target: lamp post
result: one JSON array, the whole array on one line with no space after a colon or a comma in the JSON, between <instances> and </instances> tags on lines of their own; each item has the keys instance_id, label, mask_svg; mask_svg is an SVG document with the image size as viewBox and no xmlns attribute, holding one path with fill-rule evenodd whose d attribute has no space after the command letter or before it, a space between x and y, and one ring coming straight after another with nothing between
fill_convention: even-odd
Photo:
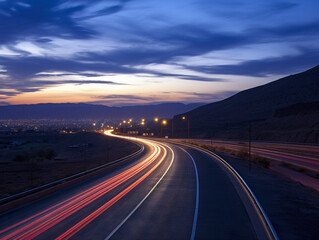
<instances>
[{"instance_id":1,"label":"lamp post","mask_svg":"<svg viewBox=\"0 0 319 240\"><path fill-rule=\"evenodd\" d=\"M154 119L155 124L157 124L159 120L156 116ZM157 135L158 137L158 132Z\"/></svg>"},{"instance_id":2,"label":"lamp post","mask_svg":"<svg viewBox=\"0 0 319 240\"><path fill-rule=\"evenodd\" d=\"M249 172L251 169L251 164L252 166L251 157L251 122L249 122L249 130L248 128L249 132L249 140L248 147L249 149L248 148L249 160Z\"/></svg>"},{"instance_id":3,"label":"lamp post","mask_svg":"<svg viewBox=\"0 0 319 240\"><path fill-rule=\"evenodd\" d=\"M190 121L189 117L184 116L183 115L182 120L186 120L187 118L187 137L190 138Z\"/></svg>"},{"instance_id":4,"label":"lamp post","mask_svg":"<svg viewBox=\"0 0 319 240\"><path fill-rule=\"evenodd\" d=\"M162 138L162 130L164 124L164 127L167 123L166 119L165 121L164 119L161 123L161 133L160 137Z\"/></svg>"},{"instance_id":5,"label":"lamp post","mask_svg":"<svg viewBox=\"0 0 319 240\"><path fill-rule=\"evenodd\" d=\"M147 126L145 118L142 118L141 121L142 128L143 126L145 129L145 134L147 135L148 134L147 130ZM144 130L143 129L143 131L144 131ZM144 133L143 132L143 134L144 134Z\"/></svg>"},{"instance_id":6,"label":"lamp post","mask_svg":"<svg viewBox=\"0 0 319 240\"><path fill-rule=\"evenodd\" d=\"M174 116L171 120L171 126L172 124L171 129L171 138L175 137L174 136Z\"/></svg>"}]
</instances>

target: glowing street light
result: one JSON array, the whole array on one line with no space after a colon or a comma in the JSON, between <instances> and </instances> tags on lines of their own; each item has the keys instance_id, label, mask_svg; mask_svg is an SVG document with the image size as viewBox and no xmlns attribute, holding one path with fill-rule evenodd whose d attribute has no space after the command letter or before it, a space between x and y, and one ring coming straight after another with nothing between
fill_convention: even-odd
<instances>
[{"instance_id":1,"label":"glowing street light","mask_svg":"<svg viewBox=\"0 0 319 240\"><path fill-rule=\"evenodd\" d=\"M186 119L186 116L184 116L183 115L182 120L186 120L187 119L187 126L188 124L187 129L187 135L189 139L190 137L190 120L188 116Z\"/></svg>"},{"instance_id":2,"label":"glowing street light","mask_svg":"<svg viewBox=\"0 0 319 240\"><path fill-rule=\"evenodd\" d=\"M167 123L167 121L166 120L162 120L161 125L161 136L160 136L162 139L162 130L164 124L164 127Z\"/></svg>"},{"instance_id":3,"label":"glowing street light","mask_svg":"<svg viewBox=\"0 0 319 240\"><path fill-rule=\"evenodd\" d=\"M160 121L159 120L157 117L153 120L156 122Z\"/></svg>"},{"instance_id":4,"label":"glowing street light","mask_svg":"<svg viewBox=\"0 0 319 240\"><path fill-rule=\"evenodd\" d=\"M124 125L126 122L126 120L123 120Z\"/></svg>"}]
</instances>

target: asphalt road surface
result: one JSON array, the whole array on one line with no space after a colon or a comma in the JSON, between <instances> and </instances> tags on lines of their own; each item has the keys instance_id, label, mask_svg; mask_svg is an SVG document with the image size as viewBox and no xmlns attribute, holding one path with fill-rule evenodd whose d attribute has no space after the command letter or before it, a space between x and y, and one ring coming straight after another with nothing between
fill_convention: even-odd
<instances>
[{"instance_id":1,"label":"asphalt road surface","mask_svg":"<svg viewBox=\"0 0 319 240\"><path fill-rule=\"evenodd\" d=\"M144 144L145 148L142 154L121 165L81 182L50 194L45 197L22 205L0 215L0 239L101 239L244 239L277 239L267 218L262 218L255 201L230 170L213 156L200 150L188 146L145 139L131 139ZM112 132L106 132L109 136Z\"/></svg>"}]
</instances>

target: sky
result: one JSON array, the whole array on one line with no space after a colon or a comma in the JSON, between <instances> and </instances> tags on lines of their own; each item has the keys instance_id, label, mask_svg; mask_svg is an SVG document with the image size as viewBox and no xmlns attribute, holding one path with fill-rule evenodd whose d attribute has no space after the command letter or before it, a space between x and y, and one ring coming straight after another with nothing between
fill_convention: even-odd
<instances>
[{"instance_id":1,"label":"sky","mask_svg":"<svg viewBox=\"0 0 319 240\"><path fill-rule=\"evenodd\" d=\"M285 76L306 70L319 64L319 0L311 0L155 0L0 0L0 105L45 103L82 102L112 106L169 102L214 102L225 98L245 89L261 85Z\"/></svg>"}]
</instances>

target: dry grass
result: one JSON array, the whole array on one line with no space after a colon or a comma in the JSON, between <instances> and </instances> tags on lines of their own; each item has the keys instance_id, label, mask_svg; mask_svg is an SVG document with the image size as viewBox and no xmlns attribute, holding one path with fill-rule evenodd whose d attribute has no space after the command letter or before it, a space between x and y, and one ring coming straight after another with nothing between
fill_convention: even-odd
<instances>
[{"instance_id":1,"label":"dry grass","mask_svg":"<svg viewBox=\"0 0 319 240\"><path fill-rule=\"evenodd\" d=\"M222 146L214 145L209 145L201 144L190 141L182 141L186 143L187 143L204 148L211 151L216 151L228 153L234 156L238 157L242 159L249 160L249 155L248 151L244 149L239 150L229 149L231 148L226 148ZM252 154L251 157L251 161L252 161L257 164L260 165L265 168L269 168L270 164L270 160L264 157L254 154Z\"/></svg>"}]
</instances>

